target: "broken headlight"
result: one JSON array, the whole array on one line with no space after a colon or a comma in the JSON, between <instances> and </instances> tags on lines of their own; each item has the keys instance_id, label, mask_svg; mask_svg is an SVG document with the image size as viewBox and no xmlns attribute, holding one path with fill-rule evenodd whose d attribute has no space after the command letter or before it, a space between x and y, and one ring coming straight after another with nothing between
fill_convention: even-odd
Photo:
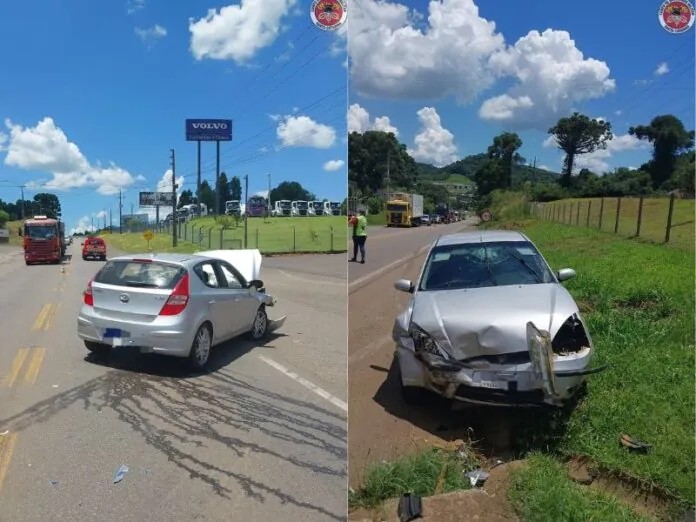
<instances>
[{"instance_id":1,"label":"broken headlight","mask_svg":"<svg viewBox=\"0 0 696 522\"><path fill-rule=\"evenodd\" d=\"M447 352L441 348L439 344L433 339L431 335L418 326L412 323L409 330L409 334L413 340L414 346L414 350L418 356L433 357L444 359L449 359Z\"/></svg>"},{"instance_id":2,"label":"broken headlight","mask_svg":"<svg viewBox=\"0 0 696 522\"><path fill-rule=\"evenodd\" d=\"M556 395L556 389L553 368L552 351L551 340L548 332L540 331L532 322L528 322L526 326L527 343L533 370L536 377L543 382L544 390L548 396L552 396Z\"/></svg>"},{"instance_id":3,"label":"broken headlight","mask_svg":"<svg viewBox=\"0 0 696 522\"><path fill-rule=\"evenodd\" d=\"M590 346L589 337L582 322L576 313L566 320L558 331L552 343L552 349L554 353L561 355L566 355L570 353L577 353Z\"/></svg>"}]
</instances>

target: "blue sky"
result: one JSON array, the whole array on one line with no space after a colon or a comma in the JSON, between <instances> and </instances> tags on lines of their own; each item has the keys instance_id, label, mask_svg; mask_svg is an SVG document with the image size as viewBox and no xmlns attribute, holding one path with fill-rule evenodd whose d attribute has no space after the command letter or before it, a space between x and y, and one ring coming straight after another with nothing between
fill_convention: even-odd
<instances>
[{"instance_id":1,"label":"blue sky","mask_svg":"<svg viewBox=\"0 0 696 522\"><path fill-rule=\"evenodd\" d=\"M44 0L37 3L4 2L0 14L5 23L0 39L4 52L0 90L0 181L0 199L18 200L22 184L29 199L38 191L55 192L60 198L67 227L87 224L95 213L112 210L117 217L119 187L124 191L124 213L129 213L139 190L154 190L169 168L169 149L177 150L177 177L184 176L184 188L195 190L196 144L185 142L184 123L185 118L228 118L234 120L234 141L222 144L221 168L229 175L249 175L249 194L267 189L269 171L274 186L283 181L297 181L320 197L342 201L346 194L346 59L344 35L322 31L312 25L308 0L247 0L241 4L203 0L170 3L163 0L114 0L109 2ZM215 180L215 144L203 143L202 179ZM217 10L206 22L209 8Z\"/></svg>"},{"instance_id":2,"label":"blue sky","mask_svg":"<svg viewBox=\"0 0 696 522\"><path fill-rule=\"evenodd\" d=\"M545 0L506 3L465 0L447 0L431 4L436 8L429 14L427 2L413 0L380 5L371 0L359 0L351 13L349 33L350 47L350 95L349 128L355 130L397 128L400 141L408 145L418 161L443 164L468 155L484 152L494 136L506 130L518 132L525 143L520 153L531 162L536 157L537 165L560 171L562 156L554 147L544 146L545 130L573 108L592 117L606 118L611 122L616 136L608 150L582 157L581 164L601 173L616 166L639 166L649 158L650 148L625 135L630 125L647 124L657 114L673 113L682 119L689 129L694 129L694 27L684 34L672 34L663 29L658 19L659 1L640 0L617 8L596 0L558 3ZM376 53L378 41L390 42Z\"/></svg>"}]
</instances>

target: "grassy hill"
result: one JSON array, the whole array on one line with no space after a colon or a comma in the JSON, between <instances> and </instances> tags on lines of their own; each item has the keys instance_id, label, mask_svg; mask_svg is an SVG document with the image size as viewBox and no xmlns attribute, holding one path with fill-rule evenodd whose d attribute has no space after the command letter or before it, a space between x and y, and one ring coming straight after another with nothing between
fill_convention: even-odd
<instances>
[{"instance_id":1,"label":"grassy hill","mask_svg":"<svg viewBox=\"0 0 696 522\"><path fill-rule=\"evenodd\" d=\"M418 179L433 181L445 181L465 183L473 179L476 171L482 166L486 159L486 154L479 154L468 156L451 164L439 168L429 164L417 163L418 175ZM558 178L559 173L553 172L547 170L524 165L516 165L513 169L513 185L518 186L528 181L539 183L554 181Z\"/></svg>"}]
</instances>

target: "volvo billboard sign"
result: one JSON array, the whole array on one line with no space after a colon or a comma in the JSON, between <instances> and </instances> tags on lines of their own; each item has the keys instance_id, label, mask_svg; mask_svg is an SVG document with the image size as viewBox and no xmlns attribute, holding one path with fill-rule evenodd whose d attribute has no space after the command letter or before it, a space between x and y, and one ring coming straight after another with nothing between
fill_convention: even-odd
<instances>
[{"instance_id":1,"label":"volvo billboard sign","mask_svg":"<svg viewBox=\"0 0 696 522\"><path fill-rule=\"evenodd\" d=\"M223 141L232 141L232 120L224 119L186 119L186 141L214 141L218 142Z\"/></svg>"}]
</instances>

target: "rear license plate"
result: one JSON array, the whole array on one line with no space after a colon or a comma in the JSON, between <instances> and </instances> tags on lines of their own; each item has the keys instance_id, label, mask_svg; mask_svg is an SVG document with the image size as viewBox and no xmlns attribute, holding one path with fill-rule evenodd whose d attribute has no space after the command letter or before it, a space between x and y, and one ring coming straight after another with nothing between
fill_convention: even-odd
<instances>
[{"instance_id":1,"label":"rear license plate","mask_svg":"<svg viewBox=\"0 0 696 522\"><path fill-rule=\"evenodd\" d=\"M118 338L123 337L123 333L121 329L111 328L106 328L104 332L104 338Z\"/></svg>"}]
</instances>

